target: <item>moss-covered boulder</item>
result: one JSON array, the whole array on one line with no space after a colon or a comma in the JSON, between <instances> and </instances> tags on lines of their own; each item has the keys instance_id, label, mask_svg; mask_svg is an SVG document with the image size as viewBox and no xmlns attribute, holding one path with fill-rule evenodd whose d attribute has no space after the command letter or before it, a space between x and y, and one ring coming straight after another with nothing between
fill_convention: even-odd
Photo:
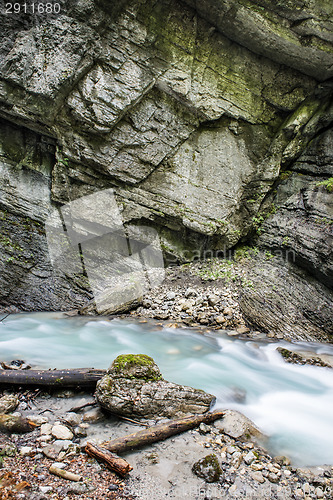
<instances>
[{"instance_id":1,"label":"moss-covered boulder","mask_svg":"<svg viewBox=\"0 0 333 500\"><path fill-rule=\"evenodd\" d=\"M119 355L114 361L108 371L109 374L114 378L141 379L148 381L154 381L162 379L161 373L158 367L152 358L144 354L129 354L125 355Z\"/></svg>"},{"instance_id":2,"label":"moss-covered boulder","mask_svg":"<svg viewBox=\"0 0 333 500\"><path fill-rule=\"evenodd\" d=\"M216 454L210 454L193 464L192 469L193 473L197 475L198 477L203 478L206 482L210 483L219 481L220 477L221 477L222 471L217 458Z\"/></svg>"},{"instance_id":3,"label":"moss-covered boulder","mask_svg":"<svg viewBox=\"0 0 333 500\"><path fill-rule=\"evenodd\" d=\"M117 356L105 376L97 383L96 392L96 397L101 406L114 414L130 417L143 418L154 418L165 417L170 418L184 415L188 413L203 413L209 410L211 406L215 401L215 397L201 390L169 382L163 379L158 367L152 358L143 354L129 354Z\"/></svg>"}]
</instances>

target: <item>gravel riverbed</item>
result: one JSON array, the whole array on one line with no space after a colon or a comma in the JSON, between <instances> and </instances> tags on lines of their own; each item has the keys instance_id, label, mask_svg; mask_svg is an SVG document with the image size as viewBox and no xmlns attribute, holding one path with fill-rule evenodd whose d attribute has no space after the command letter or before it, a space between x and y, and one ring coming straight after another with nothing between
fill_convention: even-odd
<instances>
[{"instance_id":1,"label":"gravel riverbed","mask_svg":"<svg viewBox=\"0 0 333 500\"><path fill-rule=\"evenodd\" d=\"M105 414L97 407L87 407L78 412L68 411L74 406L78 406L94 401L91 395L76 395L70 391L64 391L56 396L31 392L22 393L17 411L22 415L29 417L38 425L33 432L21 435L1 436L0 446L3 463L0 472L0 499L12 498L37 500L56 499L68 500L78 498L95 500L110 499L157 499L169 498L178 500L189 499L257 498L301 499L332 498L332 466L308 468L294 468L287 457L271 457L249 432L248 437L231 437L240 433L235 426L225 428L221 419L211 425L201 424L199 428L182 434L139 450L126 453L122 455L134 468L125 479L120 479L103 464L98 463L83 451L86 441L98 443L145 428ZM212 478L211 471L200 464L200 460L214 453L219 463L218 478L217 482L209 482ZM80 481L70 481L51 474L49 469L52 464L79 475ZM198 463L199 476L192 471L193 463Z\"/></svg>"}]
</instances>

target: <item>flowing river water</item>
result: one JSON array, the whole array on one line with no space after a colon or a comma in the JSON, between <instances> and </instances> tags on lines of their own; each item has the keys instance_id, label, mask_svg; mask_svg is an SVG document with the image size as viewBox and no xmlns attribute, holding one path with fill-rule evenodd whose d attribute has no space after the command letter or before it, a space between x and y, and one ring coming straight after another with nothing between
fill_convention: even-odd
<instances>
[{"instance_id":1,"label":"flowing river water","mask_svg":"<svg viewBox=\"0 0 333 500\"><path fill-rule=\"evenodd\" d=\"M147 325L118 319L112 320L81 318L68 318L56 313L34 313L9 316L0 325L0 360L22 359L34 366L45 368L67 368L84 367L107 368L116 356L123 353L142 353L152 356L159 366L164 377L168 380L206 390L217 397L215 408L230 408L239 410L253 420L261 430L269 436L269 449L272 453L289 456L295 465L310 465L333 464L333 370L314 366L287 364L276 350L278 346L292 347L284 342L271 342L242 340L223 334L202 334L189 330L164 328L160 330ZM326 344L298 342L293 344L297 348L333 355L333 346Z\"/></svg>"}]
</instances>

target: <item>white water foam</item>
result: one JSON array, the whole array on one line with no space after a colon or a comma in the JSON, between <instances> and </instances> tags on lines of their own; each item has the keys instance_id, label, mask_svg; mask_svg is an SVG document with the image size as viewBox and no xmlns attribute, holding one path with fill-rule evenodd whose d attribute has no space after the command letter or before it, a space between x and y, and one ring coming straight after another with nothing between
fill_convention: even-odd
<instances>
[{"instance_id":1,"label":"white water foam","mask_svg":"<svg viewBox=\"0 0 333 500\"><path fill-rule=\"evenodd\" d=\"M147 326L119 320L93 320L85 318L65 318L60 314L35 313L10 316L0 325L0 359L7 361L14 359L22 359L31 364L46 368L66 368L85 367L107 368L115 357L122 353L144 353L152 356L159 365L165 379L203 389L217 396L216 407L234 408L247 415L269 436L272 452L289 456L296 465L306 465L333 464L333 369L287 364L276 350L277 346L287 346L285 342L271 344L233 339L226 336L215 338L188 331L171 329L153 330ZM333 355L333 347L328 345L301 342L293 345L297 348L315 350Z\"/></svg>"}]
</instances>

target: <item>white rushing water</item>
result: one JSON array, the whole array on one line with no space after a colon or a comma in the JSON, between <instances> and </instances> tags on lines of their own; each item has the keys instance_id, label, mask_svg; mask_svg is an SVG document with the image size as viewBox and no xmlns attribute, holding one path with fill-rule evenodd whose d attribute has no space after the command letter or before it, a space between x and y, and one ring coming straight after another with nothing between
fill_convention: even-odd
<instances>
[{"instance_id":1,"label":"white rushing water","mask_svg":"<svg viewBox=\"0 0 333 500\"><path fill-rule=\"evenodd\" d=\"M268 343L239 340L222 335L204 336L189 330L162 329L158 330L137 323L118 320L111 321L82 318L64 318L62 314L35 313L10 316L0 323L0 360L22 359L31 364L45 368L67 368L84 367L107 368L116 356L123 353L142 353L152 356L159 366L164 377L171 381L203 389L217 396L216 407L237 409L252 419L270 438L270 449L273 453L289 456L295 465L308 465L333 464L333 370L318 367L287 364L275 349L285 343ZM333 347L329 345L298 343L299 347L333 355Z\"/></svg>"}]
</instances>

